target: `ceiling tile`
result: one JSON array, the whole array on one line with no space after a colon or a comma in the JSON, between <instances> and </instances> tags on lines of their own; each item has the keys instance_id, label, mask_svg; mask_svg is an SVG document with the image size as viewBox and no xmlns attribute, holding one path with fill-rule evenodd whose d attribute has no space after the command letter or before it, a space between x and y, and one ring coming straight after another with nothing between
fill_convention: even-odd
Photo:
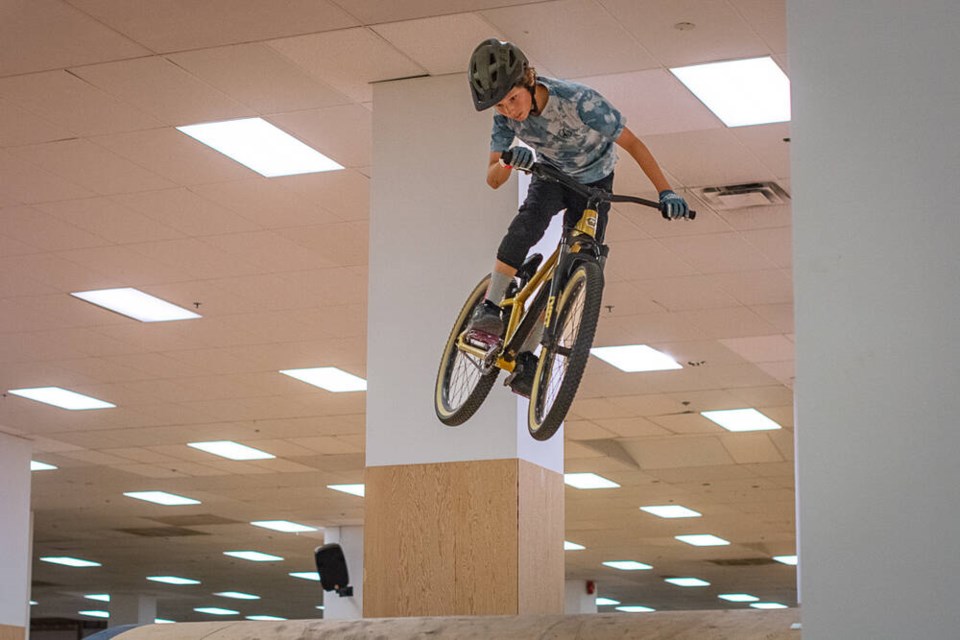
<instances>
[{"instance_id":1,"label":"ceiling tile","mask_svg":"<svg viewBox=\"0 0 960 640\"><path fill-rule=\"evenodd\" d=\"M371 82L425 75L426 71L392 46L371 30L366 28L356 28L271 41L268 44L312 75L326 82L342 93L359 102L368 102L372 100Z\"/></svg>"},{"instance_id":2,"label":"ceiling tile","mask_svg":"<svg viewBox=\"0 0 960 640\"><path fill-rule=\"evenodd\" d=\"M46 251L53 251L106 245L110 243L102 237L82 230L82 228L32 207L21 206L0 209L0 227L14 239Z\"/></svg>"},{"instance_id":3,"label":"ceiling tile","mask_svg":"<svg viewBox=\"0 0 960 640\"><path fill-rule=\"evenodd\" d=\"M664 238L657 241L675 255L682 256L684 260L695 267L699 271L704 274L772 269L778 266L748 242L742 235L735 233L717 233L706 235Z\"/></svg>"},{"instance_id":4,"label":"ceiling tile","mask_svg":"<svg viewBox=\"0 0 960 640\"><path fill-rule=\"evenodd\" d=\"M345 167L362 167L372 165L372 114L360 105L352 104L321 109L274 115L268 118L269 121Z\"/></svg>"},{"instance_id":5,"label":"ceiling tile","mask_svg":"<svg viewBox=\"0 0 960 640\"><path fill-rule=\"evenodd\" d=\"M164 58L155 56L138 59L76 68L70 72L109 94L131 104L166 124L175 126L253 116L257 115L255 111L198 79Z\"/></svg>"},{"instance_id":6,"label":"ceiling tile","mask_svg":"<svg viewBox=\"0 0 960 640\"><path fill-rule=\"evenodd\" d=\"M235 233L255 230L261 228L257 224L248 220L228 209L189 190L183 188L112 196L111 200L140 213L154 221L188 235L196 237L225 233Z\"/></svg>"},{"instance_id":7,"label":"ceiling tile","mask_svg":"<svg viewBox=\"0 0 960 640\"><path fill-rule=\"evenodd\" d=\"M790 177L790 128L789 123L772 124L731 128L731 131L765 166L775 177L786 179Z\"/></svg>"},{"instance_id":8,"label":"ceiling tile","mask_svg":"<svg viewBox=\"0 0 960 640\"><path fill-rule=\"evenodd\" d=\"M336 217L312 202L299 196L296 192L284 188L283 183L265 178L255 178L248 180L194 186L191 191L233 211L260 228L273 229L304 226L335 221Z\"/></svg>"},{"instance_id":9,"label":"ceiling tile","mask_svg":"<svg viewBox=\"0 0 960 640\"><path fill-rule=\"evenodd\" d=\"M792 267L792 227L778 227L772 228L745 230L740 232L741 237L751 245L755 247L766 256L777 266L788 269Z\"/></svg>"},{"instance_id":10,"label":"ceiling tile","mask_svg":"<svg viewBox=\"0 0 960 640\"><path fill-rule=\"evenodd\" d=\"M776 333L776 328L748 308L739 306L729 308L682 311L675 314L678 318L691 323L700 328L704 336L716 339L724 339L765 335Z\"/></svg>"},{"instance_id":11,"label":"ceiling tile","mask_svg":"<svg viewBox=\"0 0 960 640\"><path fill-rule=\"evenodd\" d=\"M685 467L701 467L715 465L727 465L732 463L733 459L718 436L698 436L634 439L621 441L622 445L644 470Z\"/></svg>"},{"instance_id":12,"label":"ceiling tile","mask_svg":"<svg viewBox=\"0 0 960 640\"><path fill-rule=\"evenodd\" d=\"M529 3L531 0L408 0L404 2L382 2L382 0L337 0L338 4L365 24L373 24L472 11L477 11L488 8Z\"/></svg>"},{"instance_id":13,"label":"ceiling tile","mask_svg":"<svg viewBox=\"0 0 960 640\"><path fill-rule=\"evenodd\" d=\"M35 165L101 195L167 188L175 186L164 178L118 156L99 146L85 140L68 140L12 149L8 152L20 161Z\"/></svg>"},{"instance_id":14,"label":"ceiling tile","mask_svg":"<svg viewBox=\"0 0 960 640\"><path fill-rule=\"evenodd\" d=\"M639 280L653 278L692 275L697 271L684 254L671 251L669 247L656 240L637 240L621 242L614 238L609 238L610 257L606 268L625 280Z\"/></svg>"},{"instance_id":15,"label":"ceiling tile","mask_svg":"<svg viewBox=\"0 0 960 640\"><path fill-rule=\"evenodd\" d=\"M775 176L746 146L737 139L730 129L724 128L651 136L647 136L644 141L662 167L676 177L682 186L693 187L716 186L773 180ZM724 158L721 163L716 158Z\"/></svg>"},{"instance_id":16,"label":"ceiling tile","mask_svg":"<svg viewBox=\"0 0 960 640\"><path fill-rule=\"evenodd\" d=\"M264 44L256 43L192 51L169 55L168 59L236 100L253 108L260 114L274 114L282 112L321 108L351 102L348 98L309 74L273 49Z\"/></svg>"},{"instance_id":17,"label":"ceiling tile","mask_svg":"<svg viewBox=\"0 0 960 640\"><path fill-rule=\"evenodd\" d=\"M94 244L104 244L103 239L119 244L162 240L183 237L182 233L148 218L108 198L88 198L77 200L69 200L35 205L35 209L39 209L68 224L75 229L83 229L96 236L100 240Z\"/></svg>"},{"instance_id":18,"label":"ceiling tile","mask_svg":"<svg viewBox=\"0 0 960 640\"><path fill-rule=\"evenodd\" d=\"M4 76L146 55L148 50L60 0L29 0L6 6L0 25L0 40L3 44L3 54L0 58L0 76Z\"/></svg>"},{"instance_id":19,"label":"ceiling tile","mask_svg":"<svg viewBox=\"0 0 960 640\"><path fill-rule=\"evenodd\" d=\"M765 270L763 271L743 271L709 275L708 279L716 287L726 292L735 298L740 303L748 305L791 303L793 297L792 286L790 274L780 270Z\"/></svg>"},{"instance_id":20,"label":"ceiling tile","mask_svg":"<svg viewBox=\"0 0 960 640\"><path fill-rule=\"evenodd\" d=\"M673 67L710 61L752 57L769 54L769 47L725 0L600 0L622 27L634 35L645 48L664 66ZM682 22L693 23L695 27L689 30L678 30L674 25Z\"/></svg>"},{"instance_id":21,"label":"ceiling tile","mask_svg":"<svg viewBox=\"0 0 960 640\"><path fill-rule=\"evenodd\" d=\"M332 2L325 0L286 0L282 10L256 0L206 0L200 3L178 0L68 0L73 4L105 24L137 41L154 51L163 52L207 48L223 45L354 26L358 22Z\"/></svg>"},{"instance_id":22,"label":"ceiling tile","mask_svg":"<svg viewBox=\"0 0 960 640\"><path fill-rule=\"evenodd\" d=\"M370 178L359 171L347 169L343 171L334 171L279 178L274 181L284 189L321 208L341 221L369 220L370 192Z\"/></svg>"},{"instance_id":23,"label":"ceiling tile","mask_svg":"<svg viewBox=\"0 0 960 640\"><path fill-rule=\"evenodd\" d=\"M20 203L34 203L88 197L96 194L74 182L64 179L50 172L23 162L18 156L14 156L4 150L0 150L0 197L4 197L8 202L13 201Z\"/></svg>"},{"instance_id":24,"label":"ceiling tile","mask_svg":"<svg viewBox=\"0 0 960 640\"><path fill-rule=\"evenodd\" d=\"M633 283L644 297L649 299L670 311L715 308L736 306L737 301L725 291L718 289L708 276L689 276L673 278L658 278Z\"/></svg>"},{"instance_id":25,"label":"ceiling tile","mask_svg":"<svg viewBox=\"0 0 960 640\"><path fill-rule=\"evenodd\" d=\"M490 24L475 13L462 13L407 21L382 23L372 29L434 76L453 73L463 73L466 69L471 53L478 43L490 37L503 39Z\"/></svg>"},{"instance_id":26,"label":"ceiling tile","mask_svg":"<svg viewBox=\"0 0 960 640\"><path fill-rule=\"evenodd\" d=\"M481 15L522 48L535 63L539 61L563 79L655 68L660 64L626 31L620 21L609 13L597 0L560 0L549 4L549 11L540 3L481 11ZM564 42L564 47L556 47L557 42Z\"/></svg>"},{"instance_id":27,"label":"ceiling tile","mask_svg":"<svg viewBox=\"0 0 960 640\"><path fill-rule=\"evenodd\" d=\"M723 339L719 340L723 345L742 356L747 360L754 363L789 361L794 360L794 344L781 335L772 335L746 338Z\"/></svg>"},{"instance_id":28,"label":"ceiling tile","mask_svg":"<svg viewBox=\"0 0 960 640\"><path fill-rule=\"evenodd\" d=\"M44 119L18 106L7 100L0 98L0 147L16 146L40 143L69 137L73 134L65 128Z\"/></svg>"},{"instance_id":29,"label":"ceiling tile","mask_svg":"<svg viewBox=\"0 0 960 640\"><path fill-rule=\"evenodd\" d=\"M786 0L728 0L750 26L764 41L772 52L780 54L785 53L787 49Z\"/></svg>"},{"instance_id":30,"label":"ceiling tile","mask_svg":"<svg viewBox=\"0 0 960 640\"><path fill-rule=\"evenodd\" d=\"M736 462L738 464L773 463L782 462L784 458L768 436L763 433L757 434L745 433L720 436L724 446Z\"/></svg>"}]
</instances>

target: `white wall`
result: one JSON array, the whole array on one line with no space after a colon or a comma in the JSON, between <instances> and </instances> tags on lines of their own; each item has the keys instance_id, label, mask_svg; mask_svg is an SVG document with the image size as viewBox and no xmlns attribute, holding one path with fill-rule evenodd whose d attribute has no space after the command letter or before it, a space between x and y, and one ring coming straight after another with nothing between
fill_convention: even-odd
<instances>
[{"instance_id":1,"label":"white wall","mask_svg":"<svg viewBox=\"0 0 960 640\"><path fill-rule=\"evenodd\" d=\"M334 592L324 592L323 598L324 604L323 618L343 620L362 618L363 604L364 548L363 526L324 527L324 544L336 543L340 544L346 562L350 584L353 588L353 596L341 597Z\"/></svg>"},{"instance_id":2,"label":"white wall","mask_svg":"<svg viewBox=\"0 0 960 640\"><path fill-rule=\"evenodd\" d=\"M31 488L30 465L32 446L28 440L0 433L0 550L0 625L29 627L30 568L31 555L30 526L30 496Z\"/></svg>"},{"instance_id":3,"label":"white wall","mask_svg":"<svg viewBox=\"0 0 960 640\"><path fill-rule=\"evenodd\" d=\"M800 535L804 640L936 638L960 638L960 458L960 296L956 293L960 275L960 135L960 7L956 0L926 0L915 4L897 0L792 0L788 5L791 80L793 89L792 168L797 356L797 423Z\"/></svg>"}]
</instances>

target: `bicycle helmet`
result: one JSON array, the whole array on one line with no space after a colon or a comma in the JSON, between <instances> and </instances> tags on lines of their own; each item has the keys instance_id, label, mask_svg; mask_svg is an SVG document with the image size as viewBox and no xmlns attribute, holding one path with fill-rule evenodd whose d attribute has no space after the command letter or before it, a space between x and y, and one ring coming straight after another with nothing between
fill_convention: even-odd
<instances>
[{"instance_id":1,"label":"bicycle helmet","mask_svg":"<svg viewBox=\"0 0 960 640\"><path fill-rule=\"evenodd\" d=\"M528 65L528 60L522 51L514 44L491 38L480 43L471 55L468 73L468 77L475 109L481 111L497 104L524 78Z\"/></svg>"}]
</instances>

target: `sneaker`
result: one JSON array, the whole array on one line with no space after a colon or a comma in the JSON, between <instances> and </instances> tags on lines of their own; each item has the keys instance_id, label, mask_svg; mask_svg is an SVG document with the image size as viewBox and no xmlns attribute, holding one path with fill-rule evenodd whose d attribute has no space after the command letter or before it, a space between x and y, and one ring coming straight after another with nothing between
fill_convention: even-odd
<instances>
[{"instance_id":1,"label":"sneaker","mask_svg":"<svg viewBox=\"0 0 960 640\"><path fill-rule=\"evenodd\" d=\"M476 331L499 337L503 334L504 326L502 318L502 310L500 306L486 299L476 307L467 326L467 331Z\"/></svg>"},{"instance_id":2,"label":"sneaker","mask_svg":"<svg viewBox=\"0 0 960 640\"><path fill-rule=\"evenodd\" d=\"M517 356L515 369L506 380L505 384L510 387L513 392L529 399L532 392L532 388L538 363L538 358L532 352L522 352Z\"/></svg>"}]
</instances>

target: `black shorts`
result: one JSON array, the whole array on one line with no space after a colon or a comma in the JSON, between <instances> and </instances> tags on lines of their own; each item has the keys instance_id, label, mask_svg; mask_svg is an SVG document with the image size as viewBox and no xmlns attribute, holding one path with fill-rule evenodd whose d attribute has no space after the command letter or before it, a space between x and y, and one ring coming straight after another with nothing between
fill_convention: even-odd
<instances>
[{"instance_id":1,"label":"black shorts","mask_svg":"<svg viewBox=\"0 0 960 640\"><path fill-rule=\"evenodd\" d=\"M579 220L587 203L585 197L568 189L559 183L534 177L531 183L525 200L511 224L498 249L497 259L514 268L520 267L530 248L542 238L553 216L565 208L564 229L572 228ZM610 203L602 203L598 208L599 218L596 238L601 241L604 236ZM611 191L613 182L613 172L606 177L586 186L599 187Z\"/></svg>"}]
</instances>

